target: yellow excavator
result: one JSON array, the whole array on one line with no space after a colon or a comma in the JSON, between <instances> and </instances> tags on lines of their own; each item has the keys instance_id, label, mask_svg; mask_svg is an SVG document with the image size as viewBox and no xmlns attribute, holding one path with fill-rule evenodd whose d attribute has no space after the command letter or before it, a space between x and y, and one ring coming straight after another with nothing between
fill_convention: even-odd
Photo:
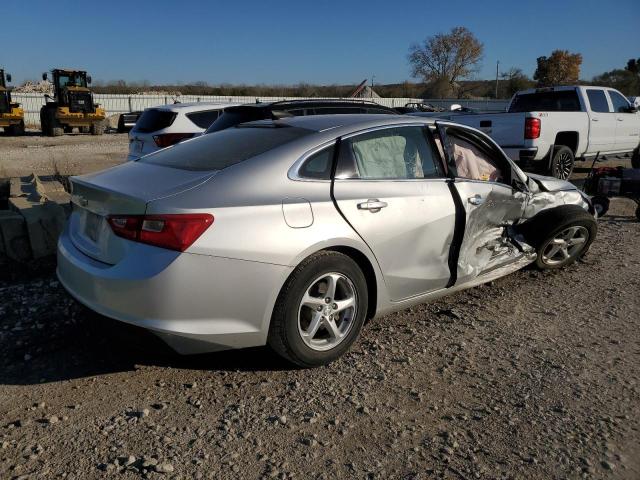
<instances>
[{"instance_id":1,"label":"yellow excavator","mask_svg":"<svg viewBox=\"0 0 640 480\"><path fill-rule=\"evenodd\" d=\"M81 133L90 133L94 135L103 135L105 127L105 110L95 103L91 91L88 86L92 82L86 71L66 69L53 69L51 72L54 91L54 97L45 94L46 102L40 112L42 134L50 136L58 136L72 132L74 128L78 128ZM42 77L44 81L48 80L48 74L44 73Z\"/></svg>"},{"instance_id":2,"label":"yellow excavator","mask_svg":"<svg viewBox=\"0 0 640 480\"><path fill-rule=\"evenodd\" d=\"M11 82L11 74L5 74L4 70L0 68L0 127L4 129L5 133L9 135L23 135L25 131L24 112L19 103L13 103L11 96L11 89L7 87L7 83Z\"/></svg>"}]
</instances>

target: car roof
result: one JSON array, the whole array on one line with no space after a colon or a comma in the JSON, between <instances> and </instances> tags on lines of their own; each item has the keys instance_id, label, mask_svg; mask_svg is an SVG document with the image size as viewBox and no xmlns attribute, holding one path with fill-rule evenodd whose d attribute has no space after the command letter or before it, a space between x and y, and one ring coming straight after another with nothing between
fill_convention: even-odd
<instances>
[{"instance_id":1,"label":"car roof","mask_svg":"<svg viewBox=\"0 0 640 480\"><path fill-rule=\"evenodd\" d=\"M388 107L369 100L353 99L316 99L310 98L308 99L282 100L278 101L261 102L242 104L243 107L247 107L271 109L294 107L329 106L358 106L373 107L388 110L394 110L390 107Z\"/></svg>"},{"instance_id":2,"label":"car roof","mask_svg":"<svg viewBox=\"0 0 640 480\"><path fill-rule=\"evenodd\" d=\"M339 129L338 134L344 134L346 130L350 131L389 125L413 123L422 123L427 124L434 123L434 120L400 115L360 114L342 114L340 115L315 115L288 117L277 120L261 120L240 124L243 126L288 126L302 128L318 132L324 132L330 130Z\"/></svg>"},{"instance_id":3,"label":"car roof","mask_svg":"<svg viewBox=\"0 0 640 480\"><path fill-rule=\"evenodd\" d=\"M241 105L240 103L232 102L187 102L183 103L169 104L151 107L149 109L165 110L169 111L186 113L198 111L219 109L223 109L227 107Z\"/></svg>"}]
</instances>

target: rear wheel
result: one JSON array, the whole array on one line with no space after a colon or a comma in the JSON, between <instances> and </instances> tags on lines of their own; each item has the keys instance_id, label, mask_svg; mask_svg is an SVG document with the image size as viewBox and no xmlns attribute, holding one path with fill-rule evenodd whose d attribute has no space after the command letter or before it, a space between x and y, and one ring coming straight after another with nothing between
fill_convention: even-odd
<instances>
[{"instance_id":1,"label":"rear wheel","mask_svg":"<svg viewBox=\"0 0 640 480\"><path fill-rule=\"evenodd\" d=\"M338 358L346 352L357 337L366 317L368 301L366 279L357 264L349 257L340 253L327 251L318 253L304 260L292 273L280 292L272 317L268 339L269 345L280 355L299 366L308 367L324 365Z\"/></svg>"},{"instance_id":2,"label":"rear wheel","mask_svg":"<svg viewBox=\"0 0 640 480\"><path fill-rule=\"evenodd\" d=\"M567 180L569 179L573 170L575 162L575 158L572 150L568 147L564 146L560 146L555 149L554 150L549 169L550 175L558 179Z\"/></svg>"},{"instance_id":3,"label":"rear wheel","mask_svg":"<svg viewBox=\"0 0 640 480\"><path fill-rule=\"evenodd\" d=\"M544 211L531 220L524 230L525 237L536 249L537 255L536 264L539 269L558 269L571 264L587 252L597 233L597 224L595 218L581 207L574 205L566 205Z\"/></svg>"},{"instance_id":4,"label":"rear wheel","mask_svg":"<svg viewBox=\"0 0 640 480\"><path fill-rule=\"evenodd\" d=\"M47 108L45 114L46 112L46 119L47 131L42 130L46 135L53 136L60 136L64 135L64 129L63 127L55 116L56 112L55 108Z\"/></svg>"},{"instance_id":5,"label":"rear wheel","mask_svg":"<svg viewBox=\"0 0 640 480\"><path fill-rule=\"evenodd\" d=\"M90 127L90 133L93 135L103 135L103 134L105 130L105 126L103 122L95 122L97 123L93 123Z\"/></svg>"},{"instance_id":6,"label":"rear wheel","mask_svg":"<svg viewBox=\"0 0 640 480\"><path fill-rule=\"evenodd\" d=\"M14 136L21 136L25 134L25 126L24 121L22 121L18 124L12 125L8 127L5 128L7 134Z\"/></svg>"}]
</instances>

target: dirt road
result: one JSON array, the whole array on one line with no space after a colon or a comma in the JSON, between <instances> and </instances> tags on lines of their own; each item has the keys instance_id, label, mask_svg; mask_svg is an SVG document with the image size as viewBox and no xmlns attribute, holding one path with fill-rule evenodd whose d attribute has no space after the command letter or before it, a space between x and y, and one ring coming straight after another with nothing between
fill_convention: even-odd
<instances>
[{"instance_id":1,"label":"dirt road","mask_svg":"<svg viewBox=\"0 0 640 480\"><path fill-rule=\"evenodd\" d=\"M16 137L0 136L0 178L18 176L24 176L33 173L47 175L58 173L62 175L73 175L91 172L107 168L125 161L128 149L128 139L126 134L107 134L98 137L86 134L70 134L59 137L44 137L35 132L31 132L23 137Z\"/></svg>"},{"instance_id":2,"label":"dirt road","mask_svg":"<svg viewBox=\"0 0 640 480\"><path fill-rule=\"evenodd\" d=\"M599 236L586 260L560 272L521 271L497 282L372 322L347 357L323 369L293 370L263 348L186 358L173 355L153 336L87 312L70 300L50 270L30 278L5 278L0 285L0 478L97 478L378 478L429 479L513 478L520 479L587 478L640 479L640 225L633 216L633 203L616 202L610 215L601 221Z\"/></svg>"}]
</instances>

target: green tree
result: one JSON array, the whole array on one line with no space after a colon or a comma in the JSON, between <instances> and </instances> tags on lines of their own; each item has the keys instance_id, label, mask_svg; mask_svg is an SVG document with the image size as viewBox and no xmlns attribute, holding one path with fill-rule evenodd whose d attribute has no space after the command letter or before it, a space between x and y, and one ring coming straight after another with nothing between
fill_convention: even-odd
<instances>
[{"instance_id":1,"label":"green tree","mask_svg":"<svg viewBox=\"0 0 640 480\"><path fill-rule=\"evenodd\" d=\"M537 58L537 68L533 77L538 82L538 86L548 86L574 84L579 81L580 69L582 61L582 55L578 53L571 53L567 50L555 50L549 57L543 56Z\"/></svg>"}]
</instances>

